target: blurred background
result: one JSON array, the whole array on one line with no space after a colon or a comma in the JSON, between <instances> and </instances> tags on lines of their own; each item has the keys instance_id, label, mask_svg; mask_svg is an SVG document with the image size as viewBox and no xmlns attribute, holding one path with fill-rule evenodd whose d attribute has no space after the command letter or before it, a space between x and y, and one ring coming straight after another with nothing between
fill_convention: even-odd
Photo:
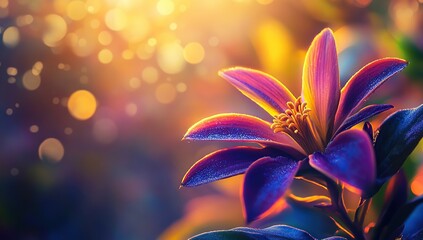
<instances>
[{"instance_id":1,"label":"blurred background","mask_svg":"<svg viewBox=\"0 0 423 240\"><path fill-rule=\"evenodd\" d=\"M333 29L337 43L342 83L368 62L383 57L401 57L411 62L407 69L389 80L370 101L394 104L396 108L372 122L376 128L382 119L397 109L421 105L423 97L423 1L411 0L204 0L200 1L180 0L0 0L0 239L184 239L204 231L244 226L239 194L242 176L195 188L179 188L180 181L190 166L207 153L230 145L213 142L189 143L180 141L186 130L198 120L217 113L234 112L251 114L272 121L267 114L217 75L218 70L236 65L263 70L275 76L299 96L304 55L314 36L327 26ZM282 202L277 208L284 211L252 225L262 227L278 222L287 223L306 229L320 238L323 231L336 231L332 223L311 209ZM423 170L421 166L423 147L421 143L405 165L411 188L410 196L423 194ZM292 191L305 196L309 187L296 182ZM373 204L372 212L377 213L381 203L381 193Z\"/></svg>"}]
</instances>

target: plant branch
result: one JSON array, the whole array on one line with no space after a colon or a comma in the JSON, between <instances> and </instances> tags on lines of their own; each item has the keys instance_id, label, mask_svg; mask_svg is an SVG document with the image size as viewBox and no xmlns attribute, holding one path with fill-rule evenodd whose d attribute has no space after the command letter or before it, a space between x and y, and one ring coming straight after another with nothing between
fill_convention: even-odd
<instances>
[{"instance_id":1,"label":"plant branch","mask_svg":"<svg viewBox=\"0 0 423 240\"><path fill-rule=\"evenodd\" d=\"M361 227L353 222L348 215L344 202L343 197L342 191L342 187L331 179L325 177L325 179L330 196L332 200L332 204L331 207L332 213L336 215L336 219L342 220L342 225L353 235L355 239L362 240L366 239L363 232L362 227Z\"/></svg>"}]
</instances>

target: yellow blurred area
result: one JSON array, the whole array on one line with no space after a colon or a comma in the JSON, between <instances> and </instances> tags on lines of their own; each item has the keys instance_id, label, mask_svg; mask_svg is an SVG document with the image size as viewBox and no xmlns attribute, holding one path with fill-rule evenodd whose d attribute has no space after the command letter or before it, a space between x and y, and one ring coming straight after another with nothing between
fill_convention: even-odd
<instances>
[{"instance_id":1,"label":"yellow blurred area","mask_svg":"<svg viewBox=\"0 0 423 240\"><path fill-rule=\"evenodd\" d=\"M189 63L193 64L197 64L201 62L204 59L205 55L205 51L203 47L200 43L195 42L191 42L184 47L183 53L185 60Z\"/></svg>"},{"instance_id":2,"label":"yellow blurred area","mask_svg":"<svg viewBox=\"0 0 423 240\"><path fill-rule=\"evenodd\" d=\"M295 61L291 61L298 56L294 52L296 48L289 32L281 23L273 19L268 19L261 22L252 34L252 41L256 49L259 59L263 66L263 71L275 76L279 76L290 71Z\"/></svg>"},{"instance_id":3,"label":"yellow blurred area","mask_svg":"<svg viewBox=\"0 0 423 240\"><path fill-rule=\"evenodd\" d=\"M106 64L110 63L113 59L113 53L108 49L102 49L98 54L98 59L100 63Z\"/></svg>"},{"instance_id":4,"label":"yellow blurred area","mask_svg":"<svg viewBox=\"0 0 423 240\"><path fill-rule=\"evenodd\" d=\"M86 16L87 12L87 8L85 2L80 0L74 0L67 4L66 11L69 18L75 21L81 20Z\"/></svg>"},{"instance_id":5,"label":"yellow blurred area","mask_svg":"<svg viewBox=\"0 0 423 240\"><path fill-rule=\"evenodd\" d=\"M77 91L76 91L69 97L67 105L69 111L71 115L75 118L79 120L86 120L92 117L96 111L97 105L96 99L92 93L86 90L79 90Z\"/></svg>"}]
</instances>

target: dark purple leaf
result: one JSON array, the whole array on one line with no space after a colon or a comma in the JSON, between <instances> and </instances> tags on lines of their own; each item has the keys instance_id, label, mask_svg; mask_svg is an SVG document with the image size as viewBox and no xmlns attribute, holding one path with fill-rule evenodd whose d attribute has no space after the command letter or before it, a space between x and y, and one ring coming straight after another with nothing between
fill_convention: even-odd
<instances>
[{"instance_id":1,"label":"dark purple leaf","mask_svg":"<svg viewBox=\"0 0 423 240\"><path fill-rule=\"evenodd\" d=\"M386 226L390 221L399 208L405 204L407 200L408 192L408 184L407 179L403 171L400 171L390 180L385 193L384 201L384 205L382 211L380 215L377 223L374 229L374 233L375 239L378 239L379 235L384 231Z\"/></svg>"},{"instance_id":2,"label":"dark purple leaf","mask_svg":"<svg viewBox=\"0 0 423 240\"><path fill-rule=\"evenodd\" d=\"M334 135L335 136L341 132L351 128L359 123L364 121L372 117L390 109L394 107L392 105L384 104L378 104L376 105L370 105L361 109L360 111L346 119L339 128Z\"/></svg>"},{"instance_id":3,"label":"dark purple leaf","mask_svg":"<svg viewBox=\"0 0 423 240\"><path fill-rule=\"evenodd\" d=\"M220 150L207 155L194 164L185 175L181 184L182 186L191 187L196 186L240 174L244 173L251 164L258 159L266 156L273 157L283 155L283 152L274 149L268 148L238 147Z\"/></svg>"},{"instance_id":4,"label":"dark purple leaf","mask_svg":"<svg viewBox=\"0 0 423 240\"><path fill-rule=\"evenodd\" d=\"M371 141L373 142L374 138L373 127L371 124L372 123L366 122L365 122L363 126L363 131L365 131L368 135Z\"/></svg>"},{"instance_id":5,"label":"dark purple leaf","mask_svg":"<svg viewBox=\"0 0 423 240\"><path fill-rule=\"evenodd\" d=\"M190 240L254 240L317 240L306 232L302 230L292 227L284 225L276 225L268 228L259 229L243 227L235 228L230 230L226 230L214 231L200 234L191 238Z\"/></svg>"},{"instance_id":6,"label":"dark purple leaf","mask_svg":"<svg viewBox=\"0 0 423 240\"><path fill-rule=\"evenodd\" d=\"M423 196L421 196L416 198L408 203L398 208L398 210L387 225L385 229L389 230L384 232L383 233L380 238L381 239L390 239L393 237L397 237L390 234L397 234L396 230L403 227L405 222L415 210L416 208L422 204L423 204Z\"/></svg>"},{"instance_id":7,"label":"dark purple leaf","mask_svg":"<svg viewBox=\"0 0 423 240\"><path fill-rule=\"evenodd\" d=\"M259 218L261 214L265 213L268 210L281 198L291 183L299 167L299 162L286 157L279 156L274 158L266 157L259 159L250 166L246 172L243 188L243 201L247 222L251 222Z\"/></svg>"},{"instance_id":8,"label":"dark purple leaf","mask_svg":"<svg viewBox=\"0 0 423 240\"><path fill-rule=\"evenodd\" d=\"M394 58L385 58L383 59L379 59L368 64L361 69L354 75L350 79L342 89L341 92L341 96L338 109L336 116L335 126L339 127L345 119L367 99L373 91L374 91L390 77L407 66L407 62L405 60Z\"/></svg>"},{"instance_id":9,"label":"dark purple leaf","mask_svg":"<svg viewBox=\"0 0 423 240\"><path fill-rule=\"evenodd\" d=\"M406 159L417 145L423 136L423 104L418 107L413 109L401 110L396 112L387 118L382 124L379 129L379 134L375 143L375 148L377 164L377 174L378 184L381 185L399 170Z\"/></svg>"},{"instance_id":10,"label":"dark purple leaf","mask_svg":"<svg viewBox=\"0 0 423 240\"><path fill-rule=\"evenodd\" d=\"M324 153L316 152L309 157L311 166L328 176L335 179L338 179L347 184L347 186L352 190L360 190L364 196L372 187L374 183L376 174L375 161L372 143L371 143L367 134L361 130L350 129L339 134L327 147Z\"/></svg>"}]
</instances>

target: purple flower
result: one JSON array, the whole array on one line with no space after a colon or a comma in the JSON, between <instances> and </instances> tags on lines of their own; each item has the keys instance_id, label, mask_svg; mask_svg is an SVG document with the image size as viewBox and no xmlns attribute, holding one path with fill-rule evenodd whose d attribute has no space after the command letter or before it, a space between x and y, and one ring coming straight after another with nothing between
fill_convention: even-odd
<instances>
[{"instance_id":1,"label":"purple flower","mask_svg":"<svg viewBox=\"0 0 423 240\"><path fill-rule=\"evenodd\" d=\"M280 82L271 76L256 70L239 67L223 70L219 74L241 92L268 112L273 119L271 123L250 115L229 113L216 115L202 120L195 124L188 130L183 139L188 141L211 140L259 143L260 147L237 147L216 151L206 156L193 165L183 178L181 185L190 187L245 173L242 195L247 222L253 221L259 218L281 198L293 180L299 169L309 165L328 177L342 181L347 187L364 195L374 184L376 177L376 161L372 143L365 131L349 129L355 125L393 107L389 105L372 105L362 108L363 104L374 90L388 78L405 67L408 63L402 59L390 58L379 59L366 65L353 76L341 90L340 84L337 54L333 34L330 29L325 29L316 36L307 52L304 65L301 96L297 98Z\"/></svg>"}]
</instances>

